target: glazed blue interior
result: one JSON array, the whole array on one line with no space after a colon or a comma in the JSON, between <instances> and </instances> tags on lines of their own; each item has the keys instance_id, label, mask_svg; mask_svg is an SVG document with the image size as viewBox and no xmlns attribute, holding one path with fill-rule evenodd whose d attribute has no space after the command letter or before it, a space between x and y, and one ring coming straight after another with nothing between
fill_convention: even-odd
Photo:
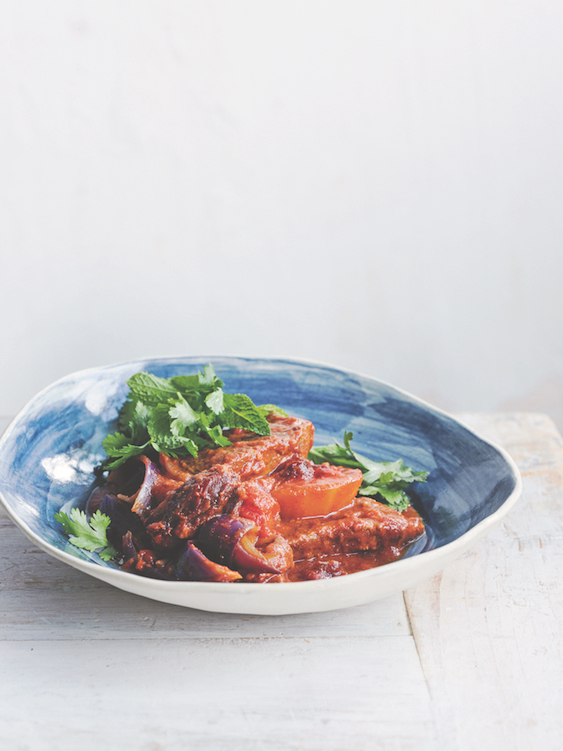
<instances>
[{"instance_id":1,"label":"glazed blue interior","mask_svg":"<svg viewBox=\"0 0 563 751\"><path fill-rule=\"evenodd\" d=\"M341 440L345 429L354 432L354 450L377 461L401 459L416 470L429 470L428 482L414 485L413 502L425 520L427 535L408 551L409 556L455 540L500 507L516 487L517 478L501 453L451 418L379 381L325 366L282 360L214 357L212 361L218 376L225 382L225 391L247 393L256 404L275 403L291 414L313 421L317 445ZM193 373L202 368L211 358L176 358L139 361L70 375L39 394L22 410L0 445L0 491L10 512L44 540L75 556L109 566L94 555L71 546L52 517L56 511L84 503L94 482L93 469L105 456L101 443L107 433L114 431L117 414L127 392L126 379L143 369L162 377Z\"/></svg>"}]
</instances>

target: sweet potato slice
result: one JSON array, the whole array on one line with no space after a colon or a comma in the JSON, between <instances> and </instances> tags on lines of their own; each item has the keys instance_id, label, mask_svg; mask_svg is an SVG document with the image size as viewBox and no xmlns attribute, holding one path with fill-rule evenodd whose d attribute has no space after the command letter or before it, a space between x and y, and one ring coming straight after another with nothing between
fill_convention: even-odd
<instances>
[{"instance_id":1,"label":"sweet potato slice","mask_svg":"<svg viewBox=\"0 0 563 751\"><path fill-rule=\"evenodd\" d=\"M326 516L342 509L351 504L355 498L362 481L362 474L361 470L332 466L327 464L317 465L307 460L297 460L283 468L278 474L278 479L270 493L279 504L282 520Z\"/></svg>"}]
</instances>

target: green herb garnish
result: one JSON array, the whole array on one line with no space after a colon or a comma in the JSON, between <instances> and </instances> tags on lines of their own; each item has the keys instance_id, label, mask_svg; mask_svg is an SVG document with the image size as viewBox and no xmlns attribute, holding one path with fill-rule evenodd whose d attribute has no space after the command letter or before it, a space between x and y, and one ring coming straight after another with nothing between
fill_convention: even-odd
<instances>
[{"instance_id":1,"label":"green herb garnish","mask_svg":"<svg viewBox=\"0 0 563 751\"><path fill-rule=\"evenodd\" d=\"M256 406L249 397L243 394L231 394L223 391L223 383L215 374L213 367L210 363L195 375L182 375L166 379L144 372L135 374L127 381L130 391L120 411L118 421L118 432L108 435L102 443L108 457L102 464L102 469L115 469L132 457L142 454L149 448L175 458L197 457L199 449L232 445L222 430L230 428L240 428L262 435L270 435L270 426L266 418L272 411L284 415L283 411L273 405Z\"/></svg>"},{"instance_id":2,"label":"green herb garnish","mask_svg":"<svg viewBox=\"0 0 563 751\"><path fill-rule=\"evenodd\" d=\"M54 515L55 520L61 524L71 543L77 547L93 552L97 552L105 562L117 556L117 551L107 542L107 529L111 522L110 518L98 510L94 513L89 522L84 511L74 508L69 513L59 512Z\"/></svg>"},{"instance_id":3,"label":"green herb garnish","mask_svg":"<svg viewBox=\"0 0 563 751\"><path fill-rule=\"evenodd\" d=\"M317 464L326 463L334 465L360 469L363 474L363 480L358 493L364 496L380 497L391 507L398 511L403 511L408 507L410 500L404 489L413 482L425 482L428 475L426 471L415 472L404 464L401 458L393 462L375 462L353 451L350 445L353 436L353 432L344 432L344 447L335 442L325 446L315 447L308 453L308 458Z\"/></svg>"}]
</instances>

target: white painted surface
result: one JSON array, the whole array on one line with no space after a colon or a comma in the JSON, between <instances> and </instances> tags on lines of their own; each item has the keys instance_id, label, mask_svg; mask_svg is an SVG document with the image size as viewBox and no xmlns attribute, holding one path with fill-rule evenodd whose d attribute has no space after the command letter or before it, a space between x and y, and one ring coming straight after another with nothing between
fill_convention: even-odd
<instances>
[{"instance_id":1,"label":"white painted surface","mask_svg":"<svg viewBox=\"0 0 563 751\"><path fill-rule=\"evenodd\" d=\"M444 747L464 751L487 749L512 749L523 751L560 748L563 727L561 677L563 673L563 548L563 441L550 420L543 415L467 415L470 426L507 448L519 466L525 483L522 500L490 535L440 574L405 593L409 616Z\"/></svg>"},{"instance_id":2,"label":"white painted surface","mask_svg":"<svg viewBox=\"0 0 563 751\"><path fill-rule=\"evenodd\" d=\"M413 641L407 637L348 639L323 638L276 639L274 647L270 639L219 640L197 639L182 643L166 642L97 641L88 645L86 662L84 641L64 642L65 667L61 667L61 652L56 643L42 641L0 645L0 655L7 671L15 679L0 687L0 717L10 728L1 747L9 749L12 738L19 738L35 749L71 748L216 750L269 749L416 748L431 749L432 725L427 688L420 669L412 670L418 659ZM29 701L29 679L20 672L22 663L36 675L34 701ZM409 681L389 682L389 675L397 671ZM44 722L59 707L59 721ZM53 676L63 671L66 679L53 682ZM77 695L84 701L84 710L77 707ZM387 682L385 693L376 688ZM102 718L101 726L93 718Z\"/></svg>"},{"instance_id":3,"label":"white painted surface","mask_svg":"<svg viewBox=\"0 0 563 751\"><path fill-rule=\"evenodd\" d=\"M28 1L0 6L0 232L2 291L0 298L0 414L12 414L41 387L73 370L150 355L216 353L305 357L348 367L397 384L450 410L523 408L547 411L563 425L563 301L559 281L563 275L561 108L563 6L549 0L412 1L387 2L315 0L283 2L196 0L79 0Z\"/></svg>"},{"instance_id":4,"label":"white painted surface","mask_svg":"<svg viewBox=\"0 0 563 751\"><path fill-rule=\"evenodd\" d=\"M0 748L4 751L96 751L100 749L238 751L365 749L380 751L537 751L559 751L563 729L560 686L563 664L561 632L563 592L563 440L548 417L535 414L465 414L460 418L486 437L503 445L518 463L524 479L524 494L502 525L441 573L400 595L360 607L328 613L275 617L226 615L200 612L147 600L120 591L84 575L34 548L5 516L0 517L0 667Z\"/></svg>"}]
</instances>

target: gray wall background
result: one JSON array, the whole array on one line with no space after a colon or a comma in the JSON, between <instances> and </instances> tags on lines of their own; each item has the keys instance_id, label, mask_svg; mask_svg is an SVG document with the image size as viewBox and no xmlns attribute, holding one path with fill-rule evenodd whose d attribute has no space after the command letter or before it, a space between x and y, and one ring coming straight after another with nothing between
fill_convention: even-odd
<instances>
[{"instance_id":1,"label":"gray wall background","mask_svg":"<svg viewBox=\"0 0 563 751\"><path fill-rule=\"evenodd\" d=\"M149 355L222 354L304 357L346 367L389 381L448 410L542 410L563 426L563 213L562 4L540 0L293 1L215 0L75 0L2 4L0 11L0 227L1 245L0 414L13 414L39 389L70 371Z\"/></svg>"}]
</instances>

